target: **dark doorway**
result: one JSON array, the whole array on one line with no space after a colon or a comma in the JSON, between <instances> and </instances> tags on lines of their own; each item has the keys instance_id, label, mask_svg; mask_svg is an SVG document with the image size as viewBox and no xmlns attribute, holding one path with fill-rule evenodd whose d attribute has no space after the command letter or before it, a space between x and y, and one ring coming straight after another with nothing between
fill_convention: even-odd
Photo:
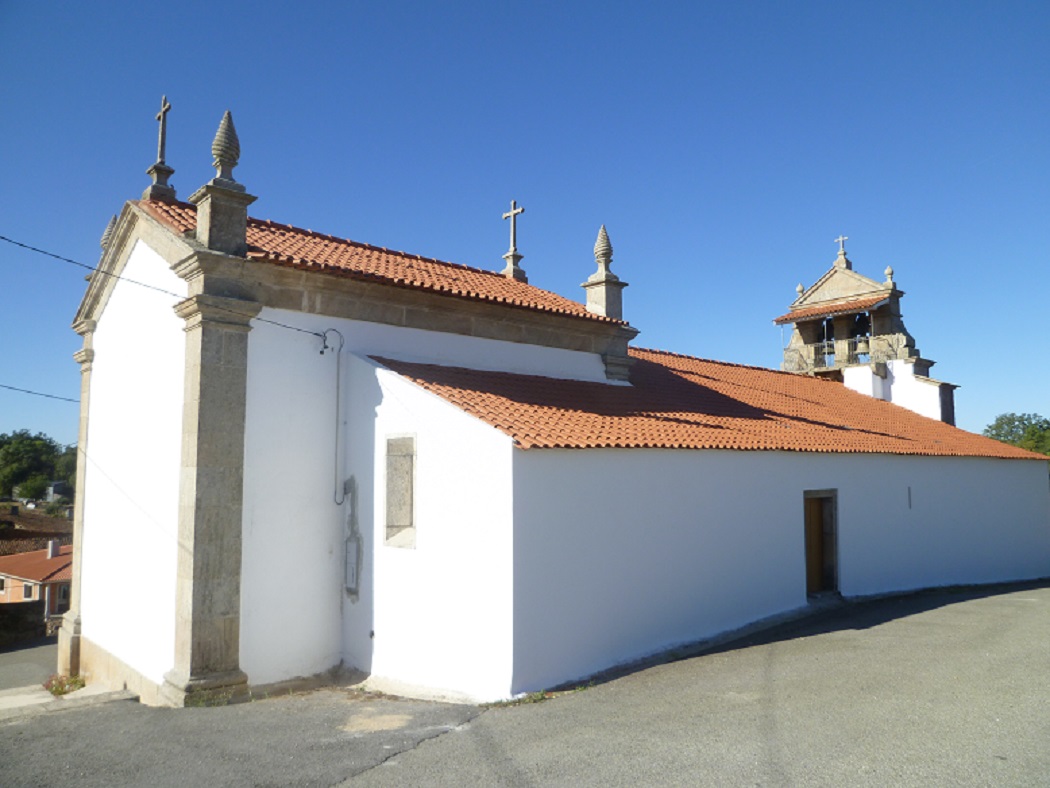
<instances>
[{"instance_id":1,"label":"dark doorway","mask_svg":"<svg viewBox=\"0 0 1050 788\"><path fill-rule=\"evenodd\" d=\"M807 594L812 595L838 591L836 507L836 490L831 490L804 491L805 541Z\"/></svg>"}]
</instances>

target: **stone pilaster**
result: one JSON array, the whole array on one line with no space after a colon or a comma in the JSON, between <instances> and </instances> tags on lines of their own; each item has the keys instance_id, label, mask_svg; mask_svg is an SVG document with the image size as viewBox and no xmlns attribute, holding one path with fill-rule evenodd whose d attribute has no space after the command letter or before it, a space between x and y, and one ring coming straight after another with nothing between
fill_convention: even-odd
<instances>
[{"instance_id":1,"label":"stone pilaster","mask_svg":"<svg viewBox=\"0 0 1050 788\"><path fill-rule=\"evenodd\" d=\"M57 673L64 675L78 675L80 670L81 624L80 610L83 533L83 519L85 495L86 457L88 433L91 371L94 357L93 338L96 322L92 320L80 320L74 326L74 330L83 337L83 348L74 354L74 359L80 364L81 374L80 409L78 435L74 508L73 554L69 609L63 616L58 635L58 650Z\"/></svg>"},{"instance_id":2,"label":"stone pilaster","mask_svg":"<svg viewBox=\"0 0 1050 788\"><path fill-rule=\"evenodd\" d=\"M854 316L850 315L837 315L833 317L835 362L835 367L841 367L851 363L850 358L849 346L850 332Z\"/></svg>"},{"instance_id":3,"label":"stone pilaster","mask_svg":"<svg viewBox=\"0 0 1050 788\"><path fill-rule=\"evenodd\" d=\"M206 184L190 197L189 201L197 206L197 240L206 248L242 258L246 253L247 207L257 198L244 192L215 184L213 178L213 183Z\"/></svg>"},{"instance_id":4,"label":"stone pilaster","mask_svg":"<svg viewBox=\"0 0 1050 788\"><path fill-rule=\"evenodd\" d=\"M239 636L244 437L249 322L262 307L257 303L202 294L187 298L175 306L176 313L186 321L186 358L179 516L175 650L174 667L165 677L162 694L173 705L186 705L189 701L221 702L245 690L248 677L239 669Z\"/></svg>"}]
</instances>

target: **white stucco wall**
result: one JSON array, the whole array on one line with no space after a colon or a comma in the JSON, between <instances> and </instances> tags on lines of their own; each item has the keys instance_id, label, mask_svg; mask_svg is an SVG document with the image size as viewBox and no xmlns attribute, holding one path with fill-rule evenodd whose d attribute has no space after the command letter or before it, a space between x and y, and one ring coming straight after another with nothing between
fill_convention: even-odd
<instances>
[{"instance_id":1,"label":"white stucco wall","mask_svg":"<svg viewBox=\"0 0 1050 788\"><path fill-rule=\"evenodd\" d=\"M1023 579L1050 575L1050 487L1044 462L762 452L621 450L583 451L514 451L515 539L514 543L515 649L513 691L532 691L685 642L704 638L806 604L803 491L837 489L839 587L844 596L862 595L948 584Z\"/></svg>"},{"instance_id":2,"label":"white stucco wall","mask_svg":"<svg viewBox=\"0 0 1050 788\"><path fill-rule=\"evenodd\" d=\"M482 370L497 370L572 379L608 382L600 355L589 353L380 324L265 308L258 317L318 332L331 328L339 329L345 340L345 351L365 355L387 356L407 361L466 367ZM255 320L252 325L266 325Z\"/></svg>"},{"instance_id":3,"label":"white stucco wall","mask_svg":"<svg viewBox=\"0 0 1050 788\"><path fill-rule=\"evenodd\" d=\"M866 395L894 403L927 417L942 420L940 392L940 384L929 379L915 375L914 365L901 360L892 360L887 363L887 377L882 378L874 374L869 366L847 367L843 369L843 382L846 387Z\"/></svg>"},{"instance_id":4,"label":"white stucco wall","mask_svg":"<svg viewBox=\"0 0 1050 788\"><path fill-rule=\"evenodd\" d=\"M520 451L503 435L365 358L365 354L557 375L576 365L603 380L600 359L580 354L266 310L260 316L317 331L335 326L344 336L339 420L335 414L336 363L334 354L319 355L320 339L256 321L249 338L240 663L254 685L315 673L341 663L364 670L388 686L420 688L471 699L494 699L559 683L668 646L709 636L806 604L803 490L838 490L840 589L848 596L944 584L1050 576L1050 488L1043 463L764 452L616 451ZM385 454L387 437L415 437L415 547L385 545ZM357 594L345 591L345 551L352 520L359 527L361 560ZM338 480L352 479L357 493L339 507L331 499Z\"/></svg>"},{"instance_id":5,"label":"white stucco wall","mask_svg":"<svg viewBox=\"0 0 1050 788\"><path fill-rule=\"evenodd\" d=\"M512 655L512 604L511 439L384 369L374 373L379 392L372 456L359 468L375 467L368 508L375 548L372 583L374 606L371 670L373 677L471 699L506 697L510 690ZM407 548L385 545L385 454L387 437L414 436L416 440L415 481L415 547ZM354 630L353 618L368 615L365 607L347 608L348 632Z\"/></svg>"},{"instance_id":6,"label":"white stucco wall","mask_svg":"<svg viewBox=\"0 0 1050 788\"><path fill-rule=\"evenodd\" d=\"M341 507L336 505L335 440L344 426L336 421L336 360L333 353L321 355L319 338L257 321L249 334L246 407L241 589L240 665L253 684L264 684L320 672L339 664L342 658L339 619L342 570Z\"/></svg>"},{"instance_id":7,"label":"white stucco wall","mask_svg":"<svg viewBox=\"0 0 1050 788\"><path fill-rule=\"evenodd\" d=\"M82 634L158 684L173 664L178 504L185 346L184 322L172 311L177 299L126 281L118 281L95 330L84 492L83 557L81 587ZM165 261L141 240L134 246L122 276L185 296L185 283L172 273Z\"/></svg>"},{"instance_id":8,"label":"white stucco wall","mask_svg":"<svg viewBox=\"0 0 1050 788\"><path fill-rule=\"evenodd\" d=\"M491 687L492 677L483 670L466 675L461 659L434 659L435 642L446 642L439 625L447 605L429 584L441 581L461 606L472 609L460 584L487 573L472 566L475 557L489 552L499 522L509 523L509 502L503 505L507 516L497 515L489 489L510 488L509 441L455 409L354 354L386 355L412 360L604 380L604 366L596 355L264 309L259 317L318 332L335 327L343 336L340 423L335 417L335 354L320 355L321 339L256 320L249 335L242 568L240 662L252 683L261 684L317 673L340 663L432 687ZM384 481L372 471L372 462L382 474L386 435L391 429L417 434L420 447L418 505L425 519L415 551L383 547ZM365 542L379 533L379 558L372 564L375 542L361 544L363 564L358 597L344 593L345 553L351 506L334 504L336 477L357 483L357 518ZM458 639L485 654L495 636L489 633ZM404 595L405 608L375 607L375 598L390 604ZM487 589L478 604L499 604ZM339 472L335 468L335 436L340 439ZM374 593L376 583L382 583L388 597ZM493 461L494 444L504 459ZM509 655L509 634L503 639Z\"/></svg>"}]
</instances>

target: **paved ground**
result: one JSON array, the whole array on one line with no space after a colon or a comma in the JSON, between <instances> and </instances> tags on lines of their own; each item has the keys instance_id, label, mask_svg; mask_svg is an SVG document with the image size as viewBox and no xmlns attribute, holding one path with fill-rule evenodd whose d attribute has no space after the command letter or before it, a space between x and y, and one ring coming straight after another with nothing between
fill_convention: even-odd
<instances>
[{"instance_id":1,"label":"paved ground","mask_svg":"<svg viewBox=\"0 0 1050 788\"><path fill-rule=\"evenodd\" d=\"M544 702L486 709L371 697L349 690L327 690L220 709L152 710L127 701L0 722L0 785L9 786L335 785L349 778L349 785L825 785L829 786L1050 785L1050 584L995 591L942 592L854 606L707 654L642 670Z\"/></svg>"},{"instance_id":2,"label":"paved ground","mask_svg":"<svg viewBox=\"0 0 1050 788\"><path fill-rule=\"evenodd\" d=\"M32 685L40 686L56 671L57 661L57 638L50 638L37 640L6 650L0 650L0 690L4 690Z\"/></svg>"}]
</instances>

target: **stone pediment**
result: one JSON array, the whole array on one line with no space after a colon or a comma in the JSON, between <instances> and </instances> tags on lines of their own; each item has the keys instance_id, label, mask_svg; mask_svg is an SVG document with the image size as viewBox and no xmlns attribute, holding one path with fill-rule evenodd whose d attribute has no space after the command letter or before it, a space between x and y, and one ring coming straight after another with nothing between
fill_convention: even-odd
<instances>
[{"instance_id":1,"label":"stone pediment","mask_svg":"<svg viewBox=\"0 0 1050 788\"><path fill-rule=\"evenodd\" d=\"M833 267L797 298L791 305L792 309L814 306L829 302L851 299L883 292L888 295L894 288L892 283L878 282L848 269Z\"/></svg>"}]
</instances>

